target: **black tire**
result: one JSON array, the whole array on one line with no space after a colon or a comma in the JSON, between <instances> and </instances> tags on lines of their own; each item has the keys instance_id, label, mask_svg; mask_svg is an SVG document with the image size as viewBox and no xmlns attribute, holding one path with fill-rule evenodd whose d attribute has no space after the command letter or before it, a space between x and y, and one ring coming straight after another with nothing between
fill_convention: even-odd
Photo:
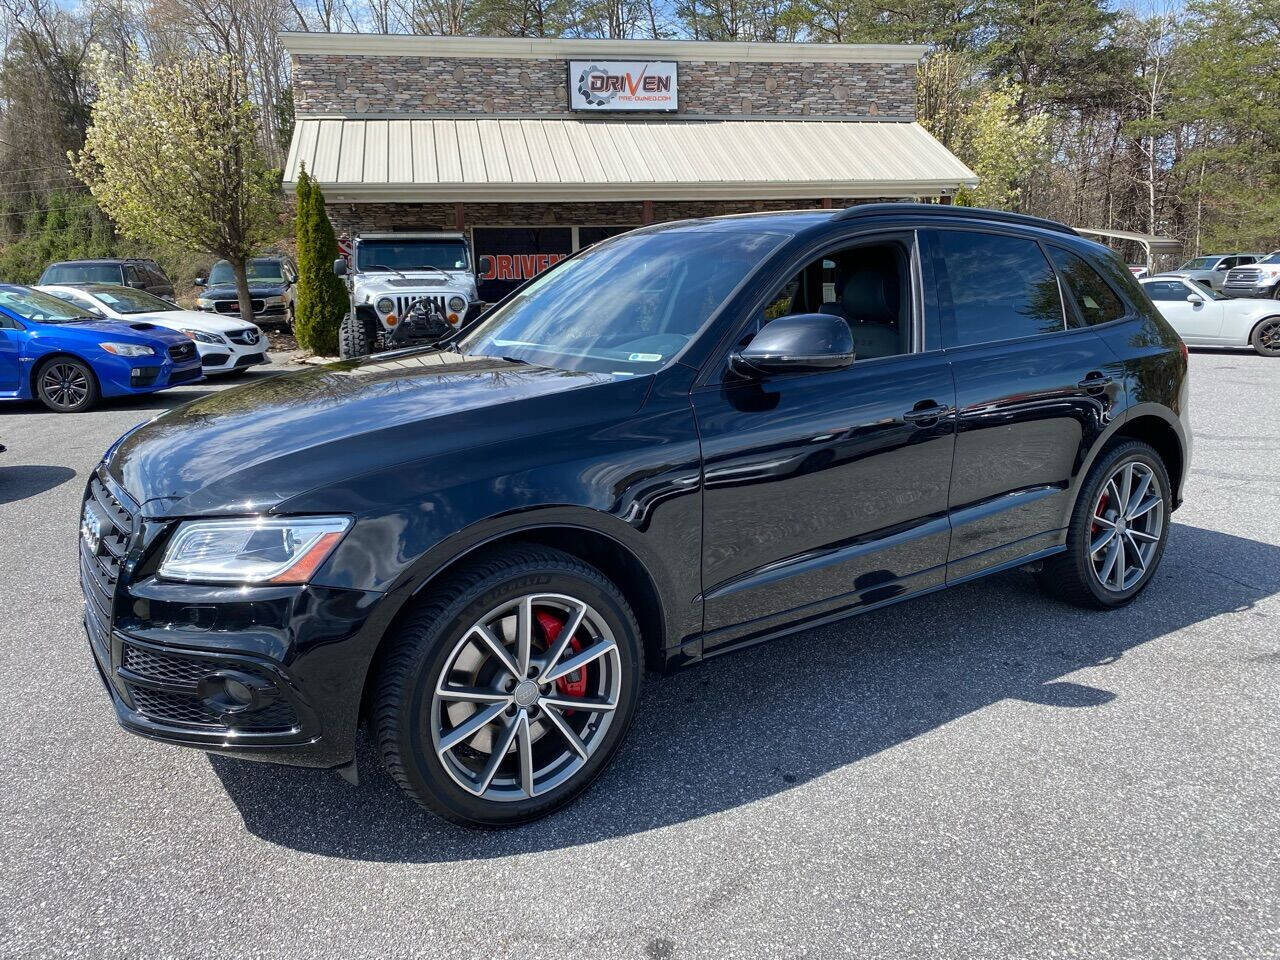
<instances>
[{"instance_id":1,"label":"black tire","mask_svg":"<svg viewBox=\"0 0 1280 960\"><path fill-rule=\"evenodd\" d=\"M1171 486L1165 464L1153 447L1141 441L1126 440L1104 452L1090 470L1083 484L1069 525L1065 552L1048 559L1035 577L1046 593L1076 605L1101 609L1109 609L1125 605L1137 597L1150 582L1161 560L1168 537L1171 502ZM1161 501L1162 520L1159 538L1140 578L1122 590L1111 589L1102 584L1091 560L1090 547L1095 531L1093 521L1094 508L1103 492L1103 488L1119 469L1134 461L1144 465L1151 470Z\"/></svg>"},{"instance_id":2,"label":"black tire","mask_svg":"<svg viewBox=\"0 0 1280 960\"><path fill-rule=\"evenodd\" d=\"M1250 335L1250 343L1257 353L1263 356L1272 357L1280 356L1280 315L1263 318L1255 327Z\"/></svg>"},{"instance_id":3,"label":"black tire","mask_svg":"<svg viewBox=\"0 0 1280 960\"><path fill-rule=\"evenodd\" d=\"M343 360L368 356L373 352L375 338L365 317L353 310L346 315L341 322L339 334L339 355Z\"/></svg>"},{"instance_id":4,"label":"black tire","mask_svg":"<svg viewBox=\"0 0 1280 960\"><path fill-rule=\"evenodd\" d=\"M78 413L89 409L96 404L100 393L96 376L88 364L72 357L56 356L42 363L34 375L35 392L38 399L51 410L58 413Z\"/></svg>"},{"instance_id":5,"label":"black tire","mask_svg":"<svg viewBox=\"0 0 1280 960\"><path fill-rule=\"evenodd\" d=\"M379 664L371 713L372 723L385 767L398 784L425 809L451 822L473 828L489 829L511 826L540 818L564 806L586 789L615 755L633 718L644 668L643 647L634 615L620 590L595 568L573 556L550 548L528 545L500 549L466 564L431 593L386 640L388 651ZM432 714L437 680L448 670L458 645L485 613L530 593L561 593L587 603L607 624L617 645L619 682L615 709L589 756L568 779L537 795L505 800L488 799L462 788L444 766L432 738Z\"/></svg>"}]
</instances>

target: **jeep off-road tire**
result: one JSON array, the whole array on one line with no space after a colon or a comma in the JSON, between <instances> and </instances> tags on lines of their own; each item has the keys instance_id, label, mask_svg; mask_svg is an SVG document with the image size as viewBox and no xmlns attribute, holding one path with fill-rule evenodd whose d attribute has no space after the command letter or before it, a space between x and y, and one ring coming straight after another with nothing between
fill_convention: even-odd
<instances>
[{"instance_id":1,"label":"jeep off-road tire","mask_svg":"<svg viewBox=\"0 0 1280 960\"><path fill-rule=\"evenodd\" d=\"M549 814L577 797L609 763L621 744L634 715L645 663L637 620L620 590L598 570L572 555L532 544L499 549L464 565L433 590L387 639L388 651L379 664L370 716L384 765L397 783L425 809L450 821L473 828L497 828L527 822Z\"/></svg>"},{"instance_id":2,"label":"jeep off-road tire","mask_svg":"<svg viewBox=\"0 0 1280 960\"><path fill-rule=\"evenodd\" d=\"M339 354L342 359L360 358L370 355L373 351L374 339L367 320L354 310L346 314L341 323L339 333Z\"/></svg>"},{"instance_id":3,"label":"jeep off-road tire","mask_svg":"<svg viewBox=\"0 0 1280 960\"><path fill-rule=\"evenodd\" d=\"M1105 451L1086 475L1069 524L1065 551L1046 560L1036 577L1044 592L1079 606L1107 609L1125 605L1134 599L1148 586L1160 563L1168 538L1172 500L1171 483L1163 460L1150 444L1128 439Z\"/></svg>"}]
</instances>

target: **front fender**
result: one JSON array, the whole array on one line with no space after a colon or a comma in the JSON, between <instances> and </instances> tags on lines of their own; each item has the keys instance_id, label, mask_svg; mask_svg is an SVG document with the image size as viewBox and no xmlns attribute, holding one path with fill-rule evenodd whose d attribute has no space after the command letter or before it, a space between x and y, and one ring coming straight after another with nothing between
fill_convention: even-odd
<instances>
[{"instance_id":1,"label":"front fender","mask_svg":"<svg viewBox=\"0 0 1280 960\"><path fill-rule=\"evenodd\" d=\"M337 588L381 591L396 603L406 601L445 567L493 540L549 528L589 531L615 542L645 568L664 603L663 617L669 646L701 631L701 468L698 443L688 396L651 396L637 411L628 386L618 388L614 413L609 416L610 394L595 394L597 409L571 411L552 428L390 467L296 497L279 507L280 512L350 512L357 520L313 582Z\"/></svg>"}]
</instances>

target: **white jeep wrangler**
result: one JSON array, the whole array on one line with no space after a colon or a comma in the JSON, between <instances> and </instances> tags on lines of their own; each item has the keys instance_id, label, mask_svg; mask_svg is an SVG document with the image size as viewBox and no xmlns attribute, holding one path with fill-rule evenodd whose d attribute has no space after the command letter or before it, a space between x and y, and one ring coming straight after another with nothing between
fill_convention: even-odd
<instances>
[{"instance_id":1,"label":"white jeep wrangler","mask_svg":"<svg viewBox=\"0 0 1280 960\"><path fill-rule=\"evenodd\" d=\"M472 256L464 233L457 232L363 234L354 240L349 263L335 262L335 272L346 276L352 309L342 322L339 341L340 355L345 358L364 356L383 348L397 324L408 316L414 305L421 302L453 326L463 326L479 307Z\"/></svg>"}]
</instances>

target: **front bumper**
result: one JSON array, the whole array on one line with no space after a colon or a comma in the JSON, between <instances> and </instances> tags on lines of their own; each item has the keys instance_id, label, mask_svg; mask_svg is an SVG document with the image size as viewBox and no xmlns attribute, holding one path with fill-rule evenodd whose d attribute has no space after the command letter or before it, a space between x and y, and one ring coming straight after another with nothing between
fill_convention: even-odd
<instances>
[{"instance_id":1,"label":"front bumper","mask_svg":"<svg viewBox=\"0 0 1280 960\"><path fill-rule=\"evenodd\" d=\"M103 397L149 393L169 387L199 381L203 375L202 368L198 355L187 361L176 363L169 358L160 356L127 358L110 355L103 352L102 359L95 360L92 364L99 380Z\"/></svg>"},{"instance_id":2,"label":"front bumper","mask_svg":"<svg viewBox=\"0 0 1280 960\"><path fill-rule=\"evenodd\" d=\"M337 767L352 760L365 676L389 615L381 593L309 586L232 587L164 582L150 574L173 526L140 518L136 507L110 479L96 472L87 489L85 510L95 513L99 540L81 535L80 578L85 600L84 625L94 664L111 698L119 723L127 730L155 740L252 759L315 767ZM254 690L248 703L228 703L224 685L230 676Z\"/></svg>"},{"instance_id":3,"label":"front bumper","mask_svg":"<svg viewBox=\"0 0 1280 960\"><path fill-rule=\"evenodd\" d=\"M265 340L257 345L249 346L228 343L222 344L211 344L199 343L199 351L204 373L208 375L228 372L253 366L271 364L266 352Z\"/></svg>"},{"instance_id":4,"label":"front bumper","mask_svg":"<svg viewBox=\"0 0 1280 960\"><path fill-rule=\"evenodd\" d=\"M1262 299L1268 299L1274 296L1277 288L1280 284L1280 280L1273 281L1246 286L1236 285L1223 285L1219 291L1226 296L1233 298Z\"/></svg>"}]
</instances>

